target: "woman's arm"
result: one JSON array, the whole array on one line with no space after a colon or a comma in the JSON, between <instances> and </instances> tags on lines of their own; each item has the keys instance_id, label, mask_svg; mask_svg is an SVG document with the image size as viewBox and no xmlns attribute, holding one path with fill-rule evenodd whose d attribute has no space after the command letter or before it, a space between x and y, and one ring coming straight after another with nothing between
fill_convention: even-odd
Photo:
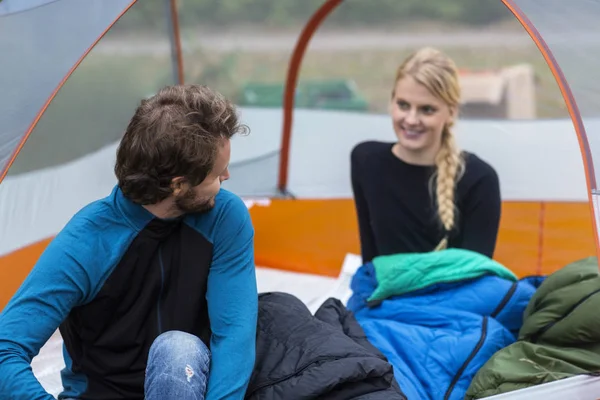
<instances>
[{"instance_id":1,"label":"woman's arm","mask_svg":"<svg viewBox=\"0 0 600 400\"><path fill-rule=\"evenodd\" d=\"M365 195L361 183L361 165L358 159L357 152L357 147L352 151L351 158L351 178L353 194L358 223L361 251L362 258L364 264L370 261L377 255L377 251L373 233L370 222L370 217Z\"/></svg>"}]
</instances>

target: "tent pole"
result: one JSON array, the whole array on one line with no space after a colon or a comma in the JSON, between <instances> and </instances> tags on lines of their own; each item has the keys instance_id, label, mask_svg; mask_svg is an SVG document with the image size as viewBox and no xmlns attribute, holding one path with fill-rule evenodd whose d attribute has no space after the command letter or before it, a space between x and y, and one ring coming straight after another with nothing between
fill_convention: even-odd
<instances>
[{"instance_id":1,"label":"tent pole","mask_svg":"<svg viewBox=\"0 0 600 400\"><path fill-rule=\"evenodd\" d=\"M95 41L87 49L70 69L49 96L23 135L18 145L4 166L0 165L0 184L7 175L9 170L28 139L51 103L70 77L88 55L98 43L108 32L114 25L138 0L131 0L128 6L124 8L120 14L112 21Z\"/></svg>"},{"instance_id":2,"label":"tent pole","mask_svg":"<svg viewBox=\"0 0 600 400\"><path fill-rule=\"evenodd\" d=\"M283 195L287 194L289 159L294 104L294 100L297 83L298 74L305 51L311 39L316 31L325 19L343 0L327 0L311 17L303 29L297 41L290 61L286 80L283 103L283 117L282 140L281 151L279 165L278 189Z\"/></svg>"},{"instance_id":3,"label":"tent pole","mask_svg":"<svg viewBox=\"0 0 600 400\"><path fill-rule=\"evenodd\" d=\"M168 32L171 46L171 52L173 76L173 81L178 84L184 84L184 75L183 58L180 33L179 16L177 4L177 0L165 0Z\"/></svg>"},{"instance_id":4,"label":"tent pole","mask_svg":"<svg viewBox=\"0 0 600 400\"><path fill-rule=\"evenodd\" d=\"M568 82L559 64L555 58L550 48L541 35L534 24L513 0L502 0L503 4L511 11L532 39L547 63L559 87L575 129L577 136L583 161L588 191L588 200L590 211L596 246L596 255L600 261L600 243L599 222L596 216L596 204L594 200L597 196L598 191L593 160L585 127L575 98L572 92Z\"/></svg>"}]
</instances>

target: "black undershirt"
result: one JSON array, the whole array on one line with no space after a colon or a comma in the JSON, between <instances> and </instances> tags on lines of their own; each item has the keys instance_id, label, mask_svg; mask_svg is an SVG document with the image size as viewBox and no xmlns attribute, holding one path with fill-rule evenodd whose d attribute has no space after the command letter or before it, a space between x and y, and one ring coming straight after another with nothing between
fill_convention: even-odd
<instances>
[{"instance_id":1,"label":"black undershirt","mask_svg":"<svg viewBox=\"0 0 600 400\"><path fill-rule=\"evenodd\" d=\"M367 141L356 146L351 153L351 177L358 220L363 261L367 262L379 255L433 251L445 234L438 217L435 202L430 195L429 182L435 167L408 164L395 156L392 152L393 143ZM457 210L455 229L451 232L448 247L468 249L493 258L501 212L501 202L498 176L491 166L472 153L464 152L466 169L458 183L455 198Z\"/></svg>"}]
</instances>

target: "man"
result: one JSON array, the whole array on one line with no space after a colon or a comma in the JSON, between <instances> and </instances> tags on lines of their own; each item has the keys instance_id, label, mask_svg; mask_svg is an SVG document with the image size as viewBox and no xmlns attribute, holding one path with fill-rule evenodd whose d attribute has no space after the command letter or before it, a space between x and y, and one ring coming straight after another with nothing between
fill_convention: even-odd
<instances>
[{"instance_id":1,"label":"man","mask_svg":"<svg viewBox=\"0 0 600 400\"><path fill-rule=\"evenodd\" d=\"M246 128L238 123L234 107L220 95L203 86L187 85L166 87L139 106L129 124L118 149L115 170L119 182L109 196L90 204L77 213L49 245L30 274L0 316L0 398L10 400L53 400L35 378L30 367L31 360L59 326L63 339L66 368L62 371L63 391L58 399L147 399L243 399L254 366L257 313L257 294L253 248L253 229L248 211L241 199L219 186L229 177L230 138Z\"/></svg>"}]
</instances>

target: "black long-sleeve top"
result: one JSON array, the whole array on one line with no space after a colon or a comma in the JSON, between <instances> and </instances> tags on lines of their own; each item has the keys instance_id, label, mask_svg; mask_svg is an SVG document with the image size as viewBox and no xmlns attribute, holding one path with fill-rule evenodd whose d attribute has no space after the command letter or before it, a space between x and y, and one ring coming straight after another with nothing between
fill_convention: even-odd
<instances>
[{"instance_id":1,"label":"black long-sleeve top","mask_svg":"<svg viewBox=\"0 0 600 400\"><path fill-rule=\"evenodd\" d=\"M438 217L435 199L430 195L429 186L430 177L434 172L434 166L411 165L401 160L392 153L393 143L369 141L358 144L351 153L351 179L358 221L362 258L365 263L380 255L432 251L444 236L444 231ZM457 210L455 229L451 232L448 247L468 249L492 257L495 249L501 211L501 201L498 175L492 167L473 153L465 152L465 172L457 184L455 199Z\"/></svg>"}]
</instances>

